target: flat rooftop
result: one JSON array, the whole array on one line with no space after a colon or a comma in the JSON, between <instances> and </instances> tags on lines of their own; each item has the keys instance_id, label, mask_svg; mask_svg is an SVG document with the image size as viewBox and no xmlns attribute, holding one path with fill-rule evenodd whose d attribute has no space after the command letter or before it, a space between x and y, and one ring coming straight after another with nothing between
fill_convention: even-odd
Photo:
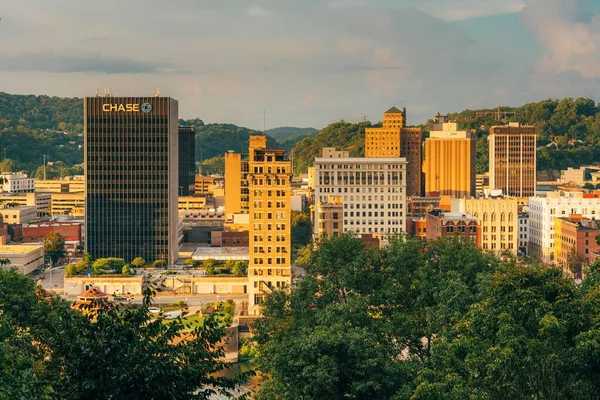
<instances>
[{"instance_id":1,"label":"flat rooftop","mask_svg":"<svg viewBox=\"0 0 600 400\"><path fill-rule=\"evenodd\" d=\"M43 249L43 245L32 244L34 245L0 245L0 256L5 255L14 255L25 254L42 249Z\"/></svg>"},{"instance_id":2,"label":"flat rooftop","mask_svg":"<svg viewBox=\"0 0 600 400\"><path fill-rule=\"evenodd\" d=\"M208 259L212 259L218 261L238 260L245 261L249 260L249 247L198 247L192 255L192 259L199 261L202 261Z\"/></svg>"}]
</instances>

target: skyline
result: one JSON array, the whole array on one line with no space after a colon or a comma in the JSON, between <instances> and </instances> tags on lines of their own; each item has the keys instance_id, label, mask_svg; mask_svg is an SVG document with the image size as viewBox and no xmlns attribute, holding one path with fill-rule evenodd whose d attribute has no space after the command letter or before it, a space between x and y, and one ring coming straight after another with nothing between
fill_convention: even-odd
<instances>
[{"instance_id":1,"label":"skyline","mask_svg":"<svg viewBox=\"0 0 600 400\"><path fill-rule=\"evenodd\" d=\"M321 128L334 121L358 119L361 113L374 122L389 106L407 107L407 124L422 124L437 111L448 113L470 108L493 108L500 105L517 105L546 98L593 96L600 88L600 5L584 0L383 0L377 1L343 0L324 2L316 1L268 0L249 3L233 0L215 2L184 0L169 3L148 0L143 8L113 0L85 5L71 0L50 4L37 0L13 2L0 11L0 92L72 97L92 96L96 88L111 87L115 96L152 95L159 86L163 95L179 99L182 118L200 118L209 123L230 123L256 129L263 129L263 109L267 114L266 128L296 126Z\"/></svg>"}]
</instances>

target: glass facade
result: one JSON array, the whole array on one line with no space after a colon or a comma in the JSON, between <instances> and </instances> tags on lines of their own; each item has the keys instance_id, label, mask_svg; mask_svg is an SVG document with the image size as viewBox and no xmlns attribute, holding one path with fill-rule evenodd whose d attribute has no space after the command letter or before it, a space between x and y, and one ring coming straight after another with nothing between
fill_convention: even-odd
<instances>
[{"instance_id":1,"label":"glass facade","mask_svg":"<svg viewBox=\"0 0 600 400\"><path fill-rule=\"evenodd\" d=\"M110 257L120 257L129 262L139 255L149 262L160 259L173 263L177 254L177 211L178 141L177 126L178 116L176 100L158 97L140 98L92 97L84 100L85 136L86 223L86 250L93 258Z\"/></svg>"},{"instance_id":2,"label":"glass facade","mask_svg":"<svg viewBox=\"0 0 600 400\"><path fill-rule=\"evenodd\" d=\"M179 189L179 196L190 196L194 194L195 182L195 128L193 127L179 126Z\"/></svg>"}]
</instances>

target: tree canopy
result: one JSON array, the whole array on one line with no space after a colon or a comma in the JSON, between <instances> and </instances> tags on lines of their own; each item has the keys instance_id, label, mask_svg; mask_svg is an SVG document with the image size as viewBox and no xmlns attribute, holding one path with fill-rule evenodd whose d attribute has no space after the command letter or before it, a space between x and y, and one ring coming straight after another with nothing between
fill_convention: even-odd
<instances>
[{"instance_id":1,"label":"tree canopy","mask_svg":"<svg viewBox=\"0 0 600 400\"><path fill-rule=\"evenodd\" d=\"M84 312L71 308L69 303L56 296L50 296L40 289L36 290L32 281L14 271L0 270L0 398L43 399L209 399L213 394L231 390L238 380L214 376L227 366L221 359L223 353L221 342L225 332L212 317L207 317L202 325L189 331L180 317L165 325L162 315L157 316L150 313L147 308L151 303L151 293L147 291L143 306L115 307L109 302L93 304Z\"/></svg>"},{"instance_id":2,"label":"tree canopy","mask_svg":"<svg viewBox=\"0 0 600 400\"><path fill-rule=\"evenodd\" d=\"M395 238L383 249L365 248L360 240L347 235L322 240L318 250L311 252L306 267L307 276L287 292L277 291L267 297L264 306L264 318L255 323L260 368L269 378L257 395L257 399L320 399L343 398L366 399L527 399L598 398L600 391L597 351L600 347L600 326L597 320L600 273L594 267L580 288L558 271L528 260L500 259L456 238L425 242L418 239Z\"/></svg>"}]
</instances>

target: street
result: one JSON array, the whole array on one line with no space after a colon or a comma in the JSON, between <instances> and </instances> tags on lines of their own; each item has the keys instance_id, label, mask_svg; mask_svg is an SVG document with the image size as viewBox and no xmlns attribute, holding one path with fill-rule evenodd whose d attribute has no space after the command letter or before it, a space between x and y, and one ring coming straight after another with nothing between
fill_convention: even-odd
<instances>
[{"instance_id":1,"label":"street","mask_svg":"<svg viewBox=\"0 0 600 400\"><path fill-rule=\"evenodd\" d=\"M45 277L41 281L42 288L46 290L54 290L56 293L61 294L63 293L63 289L65 272L65 266L59 266L61 267L48 268L42 272L42 276Z\"/></svg>"}]
</instances>

